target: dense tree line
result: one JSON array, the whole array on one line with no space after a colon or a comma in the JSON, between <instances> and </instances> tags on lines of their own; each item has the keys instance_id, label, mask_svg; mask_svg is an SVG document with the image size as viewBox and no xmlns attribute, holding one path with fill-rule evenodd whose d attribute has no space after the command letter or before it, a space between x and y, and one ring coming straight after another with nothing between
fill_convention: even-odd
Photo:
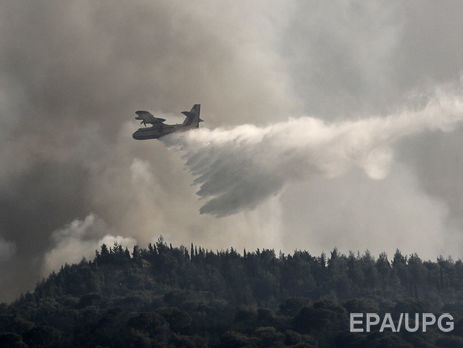
<instances>
[{"instance_id":1,"label":"dense tree line","mask_svg":"<svg viewBox=\"0 0 463 348\"><path fill-rule=\"evenodd\" d=\"M109 347L130 346L149 347L153 346L218 347L278 347L282 346L305 347L402 347L422 346L427 347L463 347L463 265L461 260L439 258L436 262L422 260L415 254L406 256L397 251L391 260L384 253L375 258L368 253L343 255L335 249L328 255L312 256L308 251L297 251L288 255L265 249L239 254L236 250L212 251L193 245L188 248L168 245L160 238L158 242L143 249L136 246L130 251L117 244L110 247L103 245L92 261L82 260L78 265L64 265L58 273L53 273L45 280L38 284L34 292L23 295L15 303L0 305L0 346L33 347L92 346ZM349 334L348 312L408 313L421 312L452 312L456 320L455 331L450 334L443 334L433 329L426 333L407 334L377 333Z\"/></svg>"}]
</instances>

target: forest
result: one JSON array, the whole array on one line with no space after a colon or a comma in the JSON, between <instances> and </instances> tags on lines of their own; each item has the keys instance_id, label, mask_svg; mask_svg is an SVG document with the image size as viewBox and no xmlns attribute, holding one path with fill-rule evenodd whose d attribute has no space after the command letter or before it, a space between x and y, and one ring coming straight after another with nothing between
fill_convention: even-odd
<instances>
[{"instance_id":1,"label":"forest","mask_svg":"<svg viewBox=\"0 0 463 348\"><path fill-rule=\"evenodd\" d=\"M196 245L173 247L160 238L146 249L135 246L132 251L117 244L111 246L103 245L95 253L94 260L82 260L79 264L65 265L38 284L34 291L23 294L13 303L0 305L0 347L463 347L463 261L440 257L435 261L423 261L417 254L403 255L398 249L390 259L384 252L375 258L369 252L342 254L336 248L327 255L314 256L307 251L296 251L290 254L277 253L273 250L237 251L232 248L219 251L208 250ZM349 316L351 312L400 313L451 313L455 320L455 330L444 334L433 327L425 333L389 332L349 333Z\"/></svg>"}]
</instances>

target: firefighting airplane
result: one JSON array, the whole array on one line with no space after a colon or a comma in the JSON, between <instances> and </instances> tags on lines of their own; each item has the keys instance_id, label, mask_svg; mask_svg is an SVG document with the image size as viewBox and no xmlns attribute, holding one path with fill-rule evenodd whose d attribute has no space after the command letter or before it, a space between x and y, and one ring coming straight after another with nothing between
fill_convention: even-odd
<instances>
[{"instance_id":1,"label":"firefighting airplane","mask_svg":"<svg viewBox=\"0 0 463 348\"><path fill-rule=\"evenodd\" d=\"M171 133L190 130L199 127L199 123L203 121L200 117L200 104L195 104L190 111L186 111L182 112L186 117L182 124L169 125L164 123L166 119L154 117L149 111L136 111L137 116L134 118L140 121L145 127L139 129L133 133L133 138L137 140L156 139ZM152 125L150 127L146 127L147 123Z\"/></svg>"}]
</instances>

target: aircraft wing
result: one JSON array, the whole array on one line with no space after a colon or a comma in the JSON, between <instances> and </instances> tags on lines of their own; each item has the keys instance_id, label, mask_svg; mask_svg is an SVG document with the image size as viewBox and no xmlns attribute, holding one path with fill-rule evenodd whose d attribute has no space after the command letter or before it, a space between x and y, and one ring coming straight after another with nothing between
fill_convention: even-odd
<instances>
[{"instance_id":1,"label":"aircraft wing","mask_svg":"<svg viewBox=\"0 0 463 348\"><path fill-rule=\"evenodd\" d=\"M146 123L154 124L158 123L162 123L166 120L162 118L157 118L153 116L150 112L146 111L136 111L137 116L135 118L138 120L140 120Z\"/></svg>"}]
</instances>

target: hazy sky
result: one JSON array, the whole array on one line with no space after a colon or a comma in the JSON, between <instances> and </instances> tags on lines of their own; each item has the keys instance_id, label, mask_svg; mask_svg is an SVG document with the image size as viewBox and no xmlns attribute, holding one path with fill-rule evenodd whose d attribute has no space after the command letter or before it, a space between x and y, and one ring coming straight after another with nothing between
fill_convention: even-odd
<instances>
[{"instance_id":1,"label":"hazy sky","mask_svg":"<svg viewBox=\"0 0 463 348\"><path fill-rule=\"evenodd\" d=\"M449 117L461 117L458 105L446 106L446 97L461 95L463 64L461 1L329 1L166 1L3 1L0 10L0 301L13 298L63 263L79 261L82 256L91 257L100 242L145 245L162 234L167 241L176 244L193 242L213 249L230 247L250 249L268 247L289 251L304 248L316 254L337 247L343 251L354 250L391 253L397 248L432 259L441 254L463 257L463 156L463 128L456 124L449 129L440 125ZM130 137L139 124L133 120L134 110L145 109L168 116L191 108L194 103L201 103L206 134L218 134L216 128L221 128L232 146L222 147L199 137L178 143L186 147L182 152L159 141L135 141ZM387 133L394 141L366 146L367 152L348 152L348 165L334 175L326 175L325 166L337 168L346 149L359 138L335 137L336 147L307 148L302 130L308 130L306 142L350 124L370 124L372 119L379 119L380 127L362 134L383 134L381 126L390 115L418 115L419 125L430 113L421 113L432 99L436 104L432 117L411 133L408 125ZM236 197L222 206L200 212L212 196L234 191ZM365 158L388 165L386 171L374 179ZM268 128L277 136L255 146L247 146ZM324 127L283 128L308 119L314 120ZM230 188L243 188L242 181L262 184L238 193ZM198 148L214 155L197 163ZM198 184L207 184L201 198L196 193L200 187L192 183L199 177ZM295 180L280 180L289 172ZM267 153L262 144L275 150ZM292 135L286 138L279 128Z\"/></svg>"}]
</instances>

